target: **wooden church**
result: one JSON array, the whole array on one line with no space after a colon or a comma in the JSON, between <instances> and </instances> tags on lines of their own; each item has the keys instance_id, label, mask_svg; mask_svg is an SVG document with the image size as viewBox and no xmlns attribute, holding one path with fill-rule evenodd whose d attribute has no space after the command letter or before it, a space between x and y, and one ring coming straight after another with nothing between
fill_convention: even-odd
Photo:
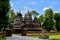
<instances>
[{"instance_id":1,"label":"wooden church","mask_svg":"<svg viewBox=\"0 0 60 40\"><path fill-rule=\"evenodd\" d=\"M34 17L34 19L32 19L32 17L29 11L25 14L24 18L23 18L21 13L19 12L18 11L17 16L14 23L13 22L12 27L13 33L23 33L24 30L29 31L41 31L43 29L40 27L40 23L38 23L37 18L38 17Z\"/></svg>"}]
</instances>

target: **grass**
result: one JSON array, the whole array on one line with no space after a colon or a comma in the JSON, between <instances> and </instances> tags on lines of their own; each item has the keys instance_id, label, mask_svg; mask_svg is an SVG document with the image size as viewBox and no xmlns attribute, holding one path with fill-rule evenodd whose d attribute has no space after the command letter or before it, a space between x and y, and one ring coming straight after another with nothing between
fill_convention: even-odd
<instances>
[{"instance_id":1,"label":"grass","mask_svg":"<svg viewBox=\"0 0 60 40\"><path fill-rule=\"evenodd\" d=\"M60 35L49 35L49 38L52 39L60 39Z\"/></svg>"},{"instance_id":2,"label":"grass","mask_svg":"<svg viewBox=\"0 0 60 40\"><path fill-rule=\"evenodd\" d=\"M0 37L0 40L6 40L5 36L4 38L2 38Z\"/></svg>"},{"instance_id":3,"label":"grass","mask_svg":"<svg viewBox=\"0 0 60 40\"><path fill-rule=\"evenodd\" d=\"M39 36L29 36L35 38L41 37Z\"/></svg>"},{"instance_id":4,"label":"grass","mask_svg":"<svg viewBox=\"0 0 60 40\"><path fill-rule=\"evenodd\" d=\"M49 39L54 40L60 40L60 34L48 34L49 38ZM29 36L35 38L39 38L41 36L37 36L33 35L35 36ZM19 35L21 36L21 34L16 34Z\"/></svg>"},{"instance_id":5,"label":"grass","mask_svg":"<svg viewBox=\"0 0 60 40\"><path fill-rule=\"evenodd\" d=\"M21 36L21 34L16 34L17 36Z\"/></svg>"},{"instance_id":6,"label":"grass","mask_svg":"<svg viewBox=\"0 0 60 40\"><path fill-rule=\"evenodd\" d=\"M49 34L48 37L49 35L49 39L54 40L60 40L60 34ZM39 38L39 36L30 36L34 38Z\"/></svg>"}]
</instances>

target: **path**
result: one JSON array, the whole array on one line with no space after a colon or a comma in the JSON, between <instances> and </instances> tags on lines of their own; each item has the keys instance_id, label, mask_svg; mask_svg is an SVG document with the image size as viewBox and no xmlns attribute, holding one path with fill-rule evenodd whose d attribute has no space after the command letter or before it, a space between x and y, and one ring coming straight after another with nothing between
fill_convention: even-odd
<instances>
[{"instance_id":1,"label":"path","mask_svg":"<svg viewBox=\"0 0 60 40\"><path fill-rule=\"evenodd\" d=\"M6 37L6 40L49 40L47 39L43 39L35 38L24 36L12 35L12 37Z\"/></svg>"}]
</instances>

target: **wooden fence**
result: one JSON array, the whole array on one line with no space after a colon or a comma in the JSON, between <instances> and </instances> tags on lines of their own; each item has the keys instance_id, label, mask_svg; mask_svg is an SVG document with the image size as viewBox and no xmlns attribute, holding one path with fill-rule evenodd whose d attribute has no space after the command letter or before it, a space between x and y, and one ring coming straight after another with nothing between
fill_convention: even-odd
<instances>
[{"instance_id":1,"label":"wooden fence","mask_svg":"<svg viewBox=\"0 0 60 40\"><path fill-rule=\"evenodd\" d=\"M5 33L1 32L0 33L0 37L5 37Z\"/></svg>"},{"instance_id":2,"label":"wooden fence","mask_svg":"<svg viewBox=\"0 0 60 40\"><path fill-rule=\"evenodd\" d=\"M37 36L43 34L54 34L52 35L60 34L60 32L43 32L45 33L39 32L27 32L25 33L29 36L36 35Z\"/></svg>"}]
</instances>

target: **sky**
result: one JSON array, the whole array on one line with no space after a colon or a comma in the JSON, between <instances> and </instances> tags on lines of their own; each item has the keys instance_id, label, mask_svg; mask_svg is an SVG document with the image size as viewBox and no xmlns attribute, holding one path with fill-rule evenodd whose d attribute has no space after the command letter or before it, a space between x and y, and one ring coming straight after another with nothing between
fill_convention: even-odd
<instances>
[{"instance_id":1,"label":"sky","mask_svg":"<svg viewBox=\"0 0 60 40\"><path fill-rule=\"evenodd\" d=\"M38 12L40 14L38 15L43 15L45 10L49 8L52 8L54 12L60 12L60 0L10 0L11 8L12 9L16 12L21 11L21 12L24 16L28 10L30 11L34 10Z\"/></svg>"}]
</instances>

